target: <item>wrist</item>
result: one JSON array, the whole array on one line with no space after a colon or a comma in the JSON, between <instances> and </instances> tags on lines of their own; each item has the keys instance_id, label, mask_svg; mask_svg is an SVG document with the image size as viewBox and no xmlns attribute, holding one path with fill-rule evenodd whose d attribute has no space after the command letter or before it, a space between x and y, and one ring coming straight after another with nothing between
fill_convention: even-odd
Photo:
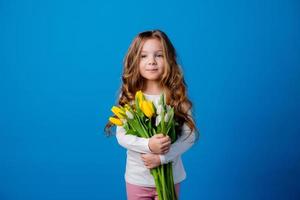
<instances>
[{"instance_id":1,"label":"wrist","mask_svg":"<svg viewBox=\"0 0 300 200\"><path fill-rule=\"evenodd\" d=\"M166 159L164 155L160 154L159 157L161 165L166 164Z\"/></svg>"}]
</instances>

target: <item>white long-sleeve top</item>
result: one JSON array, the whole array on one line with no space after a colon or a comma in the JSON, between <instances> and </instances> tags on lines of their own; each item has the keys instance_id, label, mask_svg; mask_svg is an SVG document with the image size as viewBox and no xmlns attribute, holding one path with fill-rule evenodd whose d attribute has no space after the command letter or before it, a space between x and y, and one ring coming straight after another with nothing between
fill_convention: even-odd
<instances>
[{"instance_id":1,"label":"white long-sleeve top","mask_svg":"<svg viewBox=\"0 0 300 200\"><path fill-rule=\"evenodd\" d=\"M152 153L148 146L149 138L143 138L132 135L126 135L126 131L122 126L117 126L116 133L117 140L120 145L127 149L127 156L125 177L125 181L129 183L141 186L150 187L155 187L154 177L150 174L150 170L146 168L141 158L141 154L146 153ZM184 123L182 130L182 134L171 146L169 152L163 155L159 155L162 164L172 162L173 170L174 184L178 183L182 181L186 178L186 173L182 162L181 155L186 151L194 144L195 138L195 132L190 133L189 127ZM145 98L152 101L157 106L160 96L161 95L152 95L144 94Z\"/></svg>"}]
</instances>

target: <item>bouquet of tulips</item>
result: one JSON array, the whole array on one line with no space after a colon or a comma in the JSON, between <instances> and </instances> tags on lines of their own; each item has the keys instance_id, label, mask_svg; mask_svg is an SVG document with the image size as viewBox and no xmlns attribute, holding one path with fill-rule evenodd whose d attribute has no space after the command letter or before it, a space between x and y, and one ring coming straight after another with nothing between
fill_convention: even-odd
<instances>
[{"instance_id":1,"label":"bouquet of tulips","mask_svg":"<svg viewBox=\"0 0 300 200\"><path fill-rule=\"evenodd\" d=\"M142 92L138 91L135 95L135 102L131 105L127 104L123 107L119 106L113 106L111 110L116 115L109 118L110 122L118 126L123 126L126 131L126 134L131 134L136 136L145 138L149 138L158 133L162 133L170 137L172 143L177 139L176 136L175 127L176 123L174 119L174 108L166 104L163 93L161 96L157 107L154 106L153 102L146 100ZM172 162L164 164L150 170L151 173L154 178L157 192L160 200L176 200L177 198L175 190L173 177L172 166Z\"/></svg>"}]
</instances>

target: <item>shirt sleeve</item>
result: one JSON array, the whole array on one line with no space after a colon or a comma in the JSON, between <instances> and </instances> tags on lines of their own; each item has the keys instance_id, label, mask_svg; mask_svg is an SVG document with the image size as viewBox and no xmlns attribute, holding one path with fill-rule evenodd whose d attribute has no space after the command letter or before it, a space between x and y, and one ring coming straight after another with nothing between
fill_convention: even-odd
<instances>
[{"instance_id":1,"label":"shirt sleeve","mask_svg":"<svg viewBox=\"0 0 300 200\"><path fill-rule=\"evenodd\" d=\"M126 130L121 126L117 126L116 131L116 137L119 144L123 147L127 149L141 153L152 153L148 145L150 139L148 138L143 138L132 135L130 135L126 134Z\"/></svg>"},{"instance_id":2,"label":"shirt sleeve","mask_svg":"<svg viewBox=\"0 0 300 200\"><path fill-rule=\"evenodd\" d=\"M168 163L174 159L178 156L182 154L188 150L194 144L195 140L195 131L191 132L190 128L188 127L186 123L184 123L181 136L171 145L170 149L167 153L163 155L159 155L161 162L161 164L165 164Z\"/></svg>"}]
</instances>

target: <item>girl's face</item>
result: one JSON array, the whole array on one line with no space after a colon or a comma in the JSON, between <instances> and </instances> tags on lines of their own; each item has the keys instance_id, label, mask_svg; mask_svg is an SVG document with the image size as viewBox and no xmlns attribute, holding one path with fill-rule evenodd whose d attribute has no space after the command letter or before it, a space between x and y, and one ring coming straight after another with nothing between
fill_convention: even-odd
<instances>
[{"instance_id":1,"label":"girl's face","mask_svg":"<svg viewBox=\"0 0 300 200\"><path fill-rule=\"evenodd\" d=\"M141 56L140 58L139 69L141 76L147 80L152 81L159 81L164 71L164 65L163 50L161 42L157 39L147 39L144 44L142 48Z\"/></svg>"}]
</instances>

